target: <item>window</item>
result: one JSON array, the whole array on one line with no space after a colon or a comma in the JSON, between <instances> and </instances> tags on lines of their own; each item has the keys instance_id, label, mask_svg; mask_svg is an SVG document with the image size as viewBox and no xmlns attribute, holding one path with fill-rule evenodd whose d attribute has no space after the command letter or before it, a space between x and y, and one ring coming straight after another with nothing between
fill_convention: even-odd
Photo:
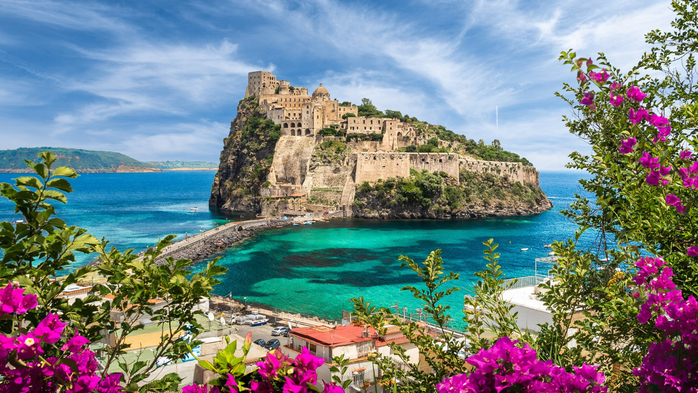
<instances>
[{"instance_id":1,"label":"window","mask_svg":"<svg viewBox=\"0 0 698 393\"><path fill-rule=\"evenodd\" d=\"M317 351L317 346L315 344L309 343L309 347L308 348L311 353L316 353Z\"/></svg>"}]
</instances>

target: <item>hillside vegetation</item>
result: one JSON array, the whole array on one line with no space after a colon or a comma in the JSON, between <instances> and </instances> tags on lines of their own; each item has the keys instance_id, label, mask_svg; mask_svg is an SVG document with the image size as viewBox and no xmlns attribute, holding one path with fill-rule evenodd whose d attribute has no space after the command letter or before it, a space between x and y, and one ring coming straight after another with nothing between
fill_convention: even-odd
<instances>
[{"instance_id":1,"label":"hillside vegetation","mask_svg":"<svg viewBox=\"0 0 698 393\"><path fill-rule=\"evenodd\" d=\"M48 147L38 148L20 148L12 150L0 150L0 172L9 173L27 173L32 170L26 166L24 159L35 160L41 151L51 151L57 158L57 165L70 166L80 173L105 173L128 172L157 172L161 170L149 163L139 161L123 154L115 152L86 150L80 149Z\"/></svg>"}]
</instances>

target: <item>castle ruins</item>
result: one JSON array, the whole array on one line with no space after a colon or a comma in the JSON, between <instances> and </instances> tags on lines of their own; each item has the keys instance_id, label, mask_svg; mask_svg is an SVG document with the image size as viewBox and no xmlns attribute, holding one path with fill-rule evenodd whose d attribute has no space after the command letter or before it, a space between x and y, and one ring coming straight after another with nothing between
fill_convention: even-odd
<instances>
[{"instance_id":1,"label":"castle ruins","mask_svg":"<svg viewBox=\"0 0 698 393\"><path fill-rule=\"evenodd\" d=\"M249 72L245 98L252 96L269 119L281 127L281 137L277 143L271 169L267 178L268 186L262 190L262 197L283 201L287 210L312 210L311 197L315 196L325 202L319 209L328 207L347 208L353 202L356 185L366 181L370 183L391 177L409 177L410 170L444 172L458 181L461 168L476 172L485 172L507 176L513 181L538 185L538 174L535 169L516 162L500 162L476 160L456 153L410 153L396 151L401 147L426 144L427 140L409 123L396 118L363 117L358 115L358 107L350 103L340 104L337 99L332 100L327 89L321 83L310 96L307 88L291 86L289 82L277 79L272 73L264 71ZM378 134L381 140L367 140L353 139L346 143L352 151L343 162L311 164L313 152L317 144L330 140L344 140L344 138L321 135L320 131L326 128L342 129L346 134Z\"/></svg>"}]
</instances>

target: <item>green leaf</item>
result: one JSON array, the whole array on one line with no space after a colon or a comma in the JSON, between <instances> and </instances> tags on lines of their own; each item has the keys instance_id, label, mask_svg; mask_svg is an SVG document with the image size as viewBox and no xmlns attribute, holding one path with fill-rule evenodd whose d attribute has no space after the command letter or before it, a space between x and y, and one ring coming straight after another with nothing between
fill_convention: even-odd
<instances>
[{"instance_id":1,"label":"green leaf","mask_svg":"<svg viewBox=\"0 0 698 393\"><path fill-rule=\"evenodd\" d=\"M15 179L16 184L19 186L23 186L30 187L34 188L38 190L42 188L44 186L43 185L39 179L35 177L31 176L23 176Z\"/></svg>"},{"instance_id":2,"label":"green leaf","mask_svg":"<svg viewBox=\"0 0 698 393\"><path fill-rule=\"evenodd\" d=\"M65 192L72 192L73 190L70 184L66 179L60 178L56 178L49 180L46 184L46 186L50 188L55 188Z\"/></svg>"},{"instance_id":3,"label":"green leaf","mask_svg":"<svg viewBox=\"0 0 698 393\"><path fill-rule=\"evenodd\" d=\"M59 176L64 177L75 178L78 176L76 172L71 168L64 166L63 166L56 168L53 172L53 176Z\"/></svg>"}]
</instances>

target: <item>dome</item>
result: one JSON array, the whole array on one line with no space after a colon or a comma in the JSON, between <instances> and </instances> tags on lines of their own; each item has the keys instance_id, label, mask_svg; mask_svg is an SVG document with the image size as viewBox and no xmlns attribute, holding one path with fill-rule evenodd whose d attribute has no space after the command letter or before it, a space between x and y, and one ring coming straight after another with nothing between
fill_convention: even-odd
<instances>
[{"instance_id":1,"label":"dome","mask_svg":"<svg viewBox=\"0 0 698 393\"><path fill-rule=\"evenodd\" d=\"M329 97L329 93L326 88L322 86L322 83L320 83L319 87L315 89L315 90L312 95L313 98L320 96L325 96Z\"/></svg>"}]
</instances>

